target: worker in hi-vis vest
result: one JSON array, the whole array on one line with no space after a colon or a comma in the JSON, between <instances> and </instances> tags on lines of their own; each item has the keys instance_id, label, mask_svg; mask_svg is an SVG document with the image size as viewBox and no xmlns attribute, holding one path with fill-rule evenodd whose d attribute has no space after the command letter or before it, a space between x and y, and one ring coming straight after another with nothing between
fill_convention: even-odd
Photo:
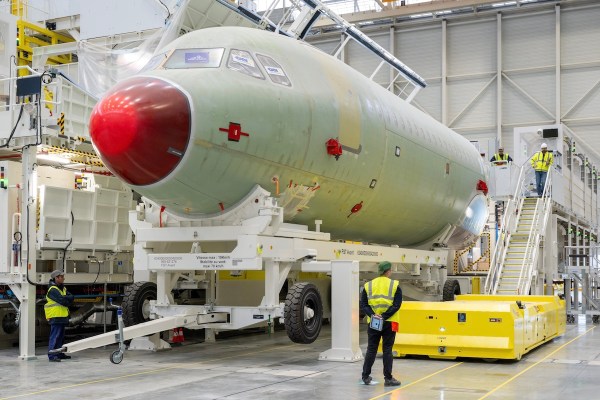
<instances>
[{"instance_id":1,"label":"worker in hi-vis vest","mask_svg":"<svg viewBox=\"0 0 600 400\"><path fill-rule=\"evenodd\" d=\"M531 166L535 169L536 184L536 188L538 196L542 196L547 175L549 169L553 162L553 153L548 151L548 147L546 143L542 143L541 148L539 152L535 153L531 159Z\"/></svg>"},{"instance_id":2,"label":"worker in hi-vis vest","mask_svg":"<svg viewBox=\"0 0 600 400\"><path fill-rule=\"evenodd\" d=\"M398 281L390 279L391 273L391 262L384 261L378 265L379 276L365 284L361 295L360 304L361 309L368 317L368 346L363 365L362 380L365 385L372 385L371 370L375 360L380 340L382 340L384 386L398 386L402 384L392 376L393 358L392 349L398 329L399 316L398 312L402 302L402 292ZM376 323L371 323L374 318Z\"/></svg>"},{"instance_id":3,"label":"worker in hi-vis vest","mask_svg":"<svg viewBox=\"0 0 600 400\"><path fill-rule=\"evenodd\" d=\"M513 161L511 157L510 157L508 153L504 153L504 149L502 146L498 148L498 153L494 154L494 156L489 161L495 165L504 165L508 163Z\"/></svg>"},{"instance_id":4,"label":"worker in hi-vis vest","mask_svg":"<svg viewBox=\"0 0 600 400\"><path fill-rule=\"evenodd\" d=\"M64 273L60 270L56 270L51 273L51 278L49 282L49 286L46 297L47 302L44 307L46 318L50 325L50 331L48 351L48 357L50 362L59 362L63 359L70 359L71 357L62 353L55 354L51 354L50 350L59 349L63 346L65 329L69 322L69 310L68 306L72 304L74 299L73 295L69 293L64 285Z\"/></svg>"}]
</instances>

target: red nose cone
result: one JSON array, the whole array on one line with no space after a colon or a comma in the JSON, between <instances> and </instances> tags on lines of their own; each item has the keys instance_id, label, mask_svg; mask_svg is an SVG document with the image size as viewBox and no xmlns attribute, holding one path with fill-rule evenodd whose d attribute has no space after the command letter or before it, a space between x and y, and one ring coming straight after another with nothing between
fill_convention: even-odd
<instances>
[{"instance_id":1,"label":"red nose cone","mask_svg":"<svg viewBox=\"0 0 600 400\"><path fill-rule=\"evenodd\" d=\"M190 106L186 95L176 87L164 81L149 77L135 77L117 84L95 107L90 118L90 131L92 140L104 163L113 173L132 185L149 185L166 177L178 164L183 156L190 138L191 124Z\"/></svg>"}]
</instances>

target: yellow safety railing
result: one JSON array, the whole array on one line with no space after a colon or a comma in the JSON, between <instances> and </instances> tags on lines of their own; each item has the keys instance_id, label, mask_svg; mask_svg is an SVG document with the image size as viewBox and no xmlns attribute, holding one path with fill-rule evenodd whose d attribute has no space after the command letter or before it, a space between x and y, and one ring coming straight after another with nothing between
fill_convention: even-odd
<instances>
[{"instance_id":1,"label":"yellow safety railing","mask_svg":"<svg viewBox=\"0 0 600 400\"><path fill-rule=\"evenodd\" d=\"M32 62L33 48L38 47L60 44L75 41L71 37L63 35L31 22L27 21L27 2L20 0L11 0L11 13L20 18L17 22L17 60L19 66L28 65ZM68 63L72 63L72 55L57 55L48 57L48 64L56 65ZM27 75L28 71L22 68L19 72L19 76Z\"/></svg>"}]
</instances>

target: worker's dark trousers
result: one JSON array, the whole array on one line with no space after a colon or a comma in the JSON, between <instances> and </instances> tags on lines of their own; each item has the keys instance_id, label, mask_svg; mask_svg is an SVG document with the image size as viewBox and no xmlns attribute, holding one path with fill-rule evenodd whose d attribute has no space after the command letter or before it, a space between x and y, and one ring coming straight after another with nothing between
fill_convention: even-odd
<instances>
[{"instance_id":1,"label":"worker's dark trousers","mask_svg":"<svg viewBox=\"0 0 600 400\"><path fill-rule=\"evenodd\" d=\"M55 349L61 348L63 346L65 329L68 324L62 323L56 323L50 322L50 331L48 351ZM60 354L48 354L49 359L53 359L60 358Z\"/></svg>"},{"instance_id":2,"label":"worker's dark trousers","mask_svg":"<svg viewBox=\"0 0 600 400\"><path fill-rule=\"evenodd\" d=\"M384 324L382 331L377 331L368 327L368 345L363 367L362 378L366 378L371 375L371 370L375 360L380 340L382 340L383 364L384 379L392 379L392 368L393 362L392 347L395 340L396 332L392 331L391 323L387 321Z\"/></svg>"}]
</instances>

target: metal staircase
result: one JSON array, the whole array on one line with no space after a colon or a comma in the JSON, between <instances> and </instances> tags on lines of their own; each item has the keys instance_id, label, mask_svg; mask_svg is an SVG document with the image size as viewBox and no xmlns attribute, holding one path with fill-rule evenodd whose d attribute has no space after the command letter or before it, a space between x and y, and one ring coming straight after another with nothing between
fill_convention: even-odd
<instances>
[{"instance_id":1,"label":"metal staircase","mask_svg":"<svg viewBox=\"0 0 600 400\"><path fill-rule=\"evenodd\" d=\"M515 193L506 206L498 241L491 263L485 287L485 294L512 295L519 295L528 294L533 280L537 272L536 267L549 215L551 214L551 199L552 175L550 170L547 176L544 192L541 197L527 197L530 193L529 183L533 172L526 164L521 169ZM527 167L527 173L523 169Z\"/></svg>"}]
</instances>

